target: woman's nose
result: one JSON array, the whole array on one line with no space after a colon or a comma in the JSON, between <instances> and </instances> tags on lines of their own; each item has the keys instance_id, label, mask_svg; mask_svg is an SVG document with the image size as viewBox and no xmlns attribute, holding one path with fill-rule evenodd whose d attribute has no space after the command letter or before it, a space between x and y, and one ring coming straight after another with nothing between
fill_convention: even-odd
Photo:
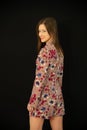
<instances>
[{"instance_id":1,"label":"woman's nose","mask_svg":"<svg viewBox=\"0 0 87 130\"><path fill-rule=\"evenodd\" d=\"M43 35L41 31L39 34L39 36L42 36Z\"/></svg>"}]
</instances>

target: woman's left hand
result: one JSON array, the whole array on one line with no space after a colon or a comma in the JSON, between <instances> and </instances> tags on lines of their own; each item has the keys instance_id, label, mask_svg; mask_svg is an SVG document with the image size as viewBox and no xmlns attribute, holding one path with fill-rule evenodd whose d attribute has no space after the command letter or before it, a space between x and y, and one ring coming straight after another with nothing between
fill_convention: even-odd
<instances>
[{"instance_id":1,"label":"woman's left hand","mask_svg":"<svg viewBox=\"0 0 87 130\"><path fill-rule=\"evenodd\" d=\"M34 108L29 104L27 106L27 110L30 112L32 112Z\"/></svg>"}]
</instances>

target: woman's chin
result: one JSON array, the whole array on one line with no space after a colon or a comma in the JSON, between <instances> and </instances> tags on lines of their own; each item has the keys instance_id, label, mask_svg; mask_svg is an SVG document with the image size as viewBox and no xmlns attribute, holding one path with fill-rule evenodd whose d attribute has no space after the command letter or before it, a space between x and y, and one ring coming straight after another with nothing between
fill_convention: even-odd
<instances>
[{"instance_id":1,"label":"woman's chin","mask_svg":"<svg viewBox=\"0 0 87 130\"><path fill-rule=\"evenodd\" d=\"M42 43L46 42L44 41L46 40L41 40Z\"/></svg>"}]
</instances>

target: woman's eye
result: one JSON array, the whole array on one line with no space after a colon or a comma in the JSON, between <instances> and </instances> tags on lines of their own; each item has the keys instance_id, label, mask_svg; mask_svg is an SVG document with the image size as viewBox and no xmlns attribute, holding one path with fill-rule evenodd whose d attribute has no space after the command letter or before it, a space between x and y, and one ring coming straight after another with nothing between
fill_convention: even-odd
<instances>
[{"instance_id":1,"label":"woman's eye","mask_svg":"<svg viewBox=\"0 0 87 130\"><path fill-rule=\"evenodd\" d=\"M41 32L46 32L46 30L39 30L38 32L40 33Z\"/></svg>"},{"instance_id":2,"label":"woman's eye","mask_svg":"<svg viewBox=\"0 0 87 130\"><path fill-rule=\"evenodd\" d=\"M43 32L46 32L44 29Z\"/></svg>"}]
</instances>

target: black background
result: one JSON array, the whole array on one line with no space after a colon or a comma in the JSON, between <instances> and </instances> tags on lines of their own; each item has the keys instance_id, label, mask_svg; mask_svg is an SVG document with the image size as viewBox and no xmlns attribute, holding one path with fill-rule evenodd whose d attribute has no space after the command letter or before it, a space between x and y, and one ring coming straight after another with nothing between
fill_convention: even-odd
<instances>
[{"instance_id":1,"label":"black background","mask_svg":"<svg viewBox=\"0 0 87 130\"><path fill-rule=\"evenodd\" d=\"M64 130L83 130L87 129L87 85L86 80L87 82L87 75L86 77L87 71L87 17L86 8L87 4L84 2L61 2L57 1L57 3L52 1L31 2L32 3L22 1L16 2L1 2L0 5L0 76L1 74L0 81L0 122L1 130L5 129L14 130L29 130L28 117L28 112L26 108L28 102L32 87L34 76L35 64L36 52L36 48L37 42L35 28L37 23L42 17L51 16L55 17L57 19L59 32L59 36L61 44L64 50L65 58L64 76L63 81L63 91L65 103L66 114L64 117ZM49 121L45 121L43 129L47 130L51 128L50 127Z\"/></svg>"}]
</instances>

